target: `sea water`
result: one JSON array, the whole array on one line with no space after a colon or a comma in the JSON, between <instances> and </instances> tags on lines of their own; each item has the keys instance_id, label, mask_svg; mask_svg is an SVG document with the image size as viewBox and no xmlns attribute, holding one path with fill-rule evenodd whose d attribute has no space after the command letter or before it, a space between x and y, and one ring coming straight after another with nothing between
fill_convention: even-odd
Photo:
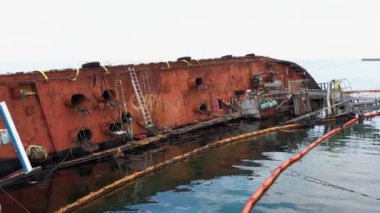
<instances>
[{"instance_id":1,"label":"sea water","mask_svg":"<svg viewBox=\"0 0 380 213\"><path fill-rule=\"evenodd\" d=\"M329 126L317 126L308 129L280 132L248 140L219 148L140 180L110 195L81 210L87 212L240 212L250 196L263 182L279 164L305 147L314 140L330 130ZM380 205L380 117L372 120L364 121L327 141L314 149L298 163L292 166L281 175L254 208L252 212L378 212Z\"/></svg>"}]
</instances>

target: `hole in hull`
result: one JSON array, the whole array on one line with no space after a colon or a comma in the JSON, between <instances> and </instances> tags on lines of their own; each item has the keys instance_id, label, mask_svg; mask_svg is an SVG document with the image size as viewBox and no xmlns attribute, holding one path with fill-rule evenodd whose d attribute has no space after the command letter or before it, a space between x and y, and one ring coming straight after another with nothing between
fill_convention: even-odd
<instances>
[{"instance_id":1,"label":"hole in hull","mask_svg":"<svg viewBox=\"0 0 380 213\"><path fill-rule=\"evenodd\" d=\"M111 101L115 99L116 97L116 92L113 90L105 90L102 94L103 99L107 101Z\"/></svg>"},{"instance_id":2,"label":"hole in hull","mask_svg":"<svg viewBox=\"0 0 380 213\"><path fill-rule=\"evenodd\" d=\"M110 125L109 123L108 129L111 133L112 132L122 131L122 124L120 123L111 123Z\"/></svg>"},{"instance_id":3,"label":"hole in hull","mask_svg":"<svg viewBox=\"0 0 380 213\"><path fill-rule=\"evenodd\" d=\"M84 102L86 98L84 94L78 93L80 94L76 94L72 95L70 101L73 106L77 106Z\"/></svg>"},{"instance_id":4,"label":"hole in hull","mask_svg":"<svg viewBox=\"0 0 380 213\"><path fill-rule=\"evenodd\" d=\"M91 140L92 139L92 135L93 135L90 129L84 129L80 130L77 134L77 138L76 136L77 141L83 143L81 142L86 142Z\"/></svg>"},{"instance_id":5,"label":"hole in hull","mask_svg":"<svg viewBox=\"0 0 380 213\"><path fill-rule=\"evenodd\" d=\"M121 117L122 123L126 123L132 121L132 115L128 112L123 112Z\"/></svg>"},{"instance_id":6,"label":"hole in hull","mask_svg":"<svg viewBox=\"0 0 380 213\"><path fill-rule=\"evenodd\" d=\"M196 86L202 86L203 85L203 81L202 78L199 77L195 79L195 82Z\"/></svg>"},{"instance_id":7,"label":"hole in hull","mask_svg":"<svg viewBox=\"0 0 380 213\"><path fill-rule=\"evenodd\" d=\"M207 104L203 103L201 104L200 104L198 108L199 112L203 114L207 112L208 108Z\"/></svg>"}]
</instances>

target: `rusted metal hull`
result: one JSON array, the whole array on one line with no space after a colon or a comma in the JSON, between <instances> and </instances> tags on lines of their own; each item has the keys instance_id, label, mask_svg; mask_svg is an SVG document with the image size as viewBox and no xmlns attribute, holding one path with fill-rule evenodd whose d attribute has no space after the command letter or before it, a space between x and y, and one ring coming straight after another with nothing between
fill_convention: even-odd
<instances>
[{"instance_id":1,"label":"rusted metal hull","mask_svg":"<svg viewBox=\"0 0 380 213\"><path fill-rule=\"evenodd\" d=\"M238 91L257 89L252 83L252 76L262 75L264 83L276 81L280 86L279 90L286 90L289 81L304 79L310 79L315 82L312 78L304 69L293 63L269 58L250 55L246 57L232 57L202 60L181 60L174 62L165 62L139 65L101 66L89 67L78 69L54 70L46 72L19 73L0 76L0 95L7 104L24 145L27 149L36 145L44 148L35 150L34 161L44 162L41 152L47 152L48 156L61 161L64 156L56 158L56 153L67 153L75 149L83 149L85 153L95 152L100 149L109 147L126 143L132 135L142 135L150 133L144 126L144 116L139 105L138 96L132 87L130 69L134 69L151 118L155 127L162 132L170 131L174 129L225 116L230 114L233 109L225 106L231 103L231 98ZM2 160L8 160L17 158L11 145L0 146L0 165ZM263 111L263 118L273 114L277 111L272 109ZM5 128L2 123L0 128ZM117 134L124 131L125 134Z\"/></svg>"}]
</instances>

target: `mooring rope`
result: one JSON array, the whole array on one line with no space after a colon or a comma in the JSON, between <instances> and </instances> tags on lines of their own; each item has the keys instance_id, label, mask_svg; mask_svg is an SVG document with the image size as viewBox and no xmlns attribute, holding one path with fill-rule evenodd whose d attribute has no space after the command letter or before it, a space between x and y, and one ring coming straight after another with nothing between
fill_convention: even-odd
<instances>
[{"instance_id":1,"label":"mooring rope","mask_svg":"<svg viewBox=\"0 0 380 213\"><path fill-rule=\"evenodd\" d=\"M12 196L8 193L1 187L0 186L0 190L11 199L18 205L25 210L25 212L31 213L30 212L30 211L19 202Z\"/></svg>"},{"instance_id":2,"label":"mooring rope","mask_svg":"<svg viewBox=\"0 0 380 213\"><path fill-rule=\"evenodd\" d=\"M272 173L262 184L249 199L246 204L242 211L244 213L249 213L254 206L261 198L270 187L280 175L280 174L290 166L299 160L314 148L323 142L327 140L341 132L346 129L352 126L359 121L359 116L346 122L342 127L336 128L325 134L321 137L296 154L291 157L287 160L280 164ZM365 113L361 118L369 118L380 115L380 112L373 112L369 113Z\"/></svg>"},{"instance_id":3,"label":"mooring rope","mask_svg":"<svg viewBox=\"0 0 380 213\"><path fill-rule=\"evenodd\" d=\"M283 174L292 177L301 177L301 175L304 179L304 180L312 183L319 184L325 186L334 188L349 192L356 194L379 201L380 201L380 198L370 195L364 193L358 192L352 189L350 189L346 187L340 186L336 184L333 184L326 181L322 180L318 178L303 174L299 172L292 169L287 169L292 172L289 173L291 174Z\"/></svg>"},{"instance_id":4,"label":"mooring rope","mask_svg":"<svg viewBox=\"0 0 380 213\"><path fill-rule=\"evenodd\" d=\"M146 168L144 170L136 172L130 175L124 177L102 188L95 192L91 192L91 193L79 199L72 203L60 208L57 212L67 212L72 211L78 208L87 204L92 201L113 191L123 186L147 175L185 160L200 154L206 151L228 144L239 141L243 139L254 137L278 131L288 129L293 129L302 127L302 125L294 124L289 124L291 125L279 126L265 129L243 134L236 136L220 140L201 147L181 155L176 156L173 158Z\"/></svg>"}]
</instances>

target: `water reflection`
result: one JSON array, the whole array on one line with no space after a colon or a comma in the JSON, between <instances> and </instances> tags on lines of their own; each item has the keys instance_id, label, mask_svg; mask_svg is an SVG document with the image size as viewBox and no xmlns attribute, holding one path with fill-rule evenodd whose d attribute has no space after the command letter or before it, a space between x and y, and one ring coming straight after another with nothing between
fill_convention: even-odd
<instances>
[{"instance_id":1,"label":"water reflection","mask_svg":"<svg viewBox=\"0 0 380 213\"><path fill-rule=\"evenodd\" d=\"M139 150L135 150L124 155L123 154L117 155L105 162L96 162L76 168L57 171L47 177L43 177L37 184L23 184L7 190L11 196L17 200L31 212L51 212L66 204L70 203L83 196L127 175L157 163L171 158L177 155L191 150L197 147L205 145L210 142L215 141L230 135L234 135L263 128L262 124L255 122L238 122L219 126L188 135L181 135L170 139L162 146L152 146L150 151L147 152ZM25 211L6 195L2 193L0 195L0 204L4 212L18 212ZM134 198L139 191L134 190ZM201 170L196 170L201 177ZM190 168L198 166L196 165L190 165ZM34 199L29 199L32 194ZM269 122L264 125L271 125Z\"/></svg>"},{"instance_id":2,"label":"water reflection","mask_svg":"<svg viewBox=\"0 0 380 213\"><path fill-rule=\"evenodd\" d=\"M315 139L326 133L334 127L322 125L307 129L284 131L224 146L139 180L79 210L85 212L123 211L182 212L238 212L251 194L279 163L306 146ZM148 152L135 151L123 156L118 156L105 163L99 163L57 172L40 183L10 190L11 195L33 212L50 212L128 174L224 137L258 129L271 124L247 123L235 123L186 136L179 136L169 139L164 146L154 147ZM302 173L338 184L353 188L361 186L355 190L372 195L380 191L380 169L377 163L380 152L380 140L377 136L380 131L378 127L379 119L365 121L349 129L318 147L292 168ZM332 189L327 189L299 178L284 175L279 178L273 188L264 197L255 210L259 212L290 211L313 212L318 211L340 211L350 209L371 211L380 204L348 193L350 192L337 192ZM4 212L18 212L23 210L2 193L0 200ZM345 199L335 199L340 196Z\"/></svg>"},{"instance_id":3,"label":"water reflection","mask_svg":"<svg viewBox=\"0 0 380 213\"><path fill-rule=\"evenodd\" d=\"M334 127L317 126L311 129L281 132L235 144L223 147L154 175L139 182L139 189L133 184L120 191L99 201L85 210L89 212L113 211L192 212L239 212L250 194L279 163L310 143L315 139L326 133ZM342 135L335 137L313 151L300 163L293 165L298 169L310 175L324 178L332 182L351 187L360 184L356 191L366 192L371 195L379 191L379 170L370 169L377 163L368 154L362 153L364 144L370 140L373 144L373 134L380 130L376 127L376 123L366 121L346 131ZM309 182L303 179L285 176L279 178L275 185L258 205L254 212L287 212L291 211L302 212L332 212L330 211L345 212L349 210L363 210L368 212L375 211L380 204L376 201L359 198L357 194L326 188L322 185ZM130 199L131 190L139 191L139 199ZM338 195L345 199L336 199ZM360 156L351 155L359 152ZM332 156L335 152L338 156ZM368 164L364 168L363 163ZM373 146L369 148L375 150Z\"/></svg>"},{"instance_id":4,"label":"water reflection","mask_svg":"<svg viewBox=\"0 0 380 213\"><path fill-rule=\"evenodd\" d=\"M212 200L207 205L214 205L217 210L221 196L226 196L231 200L236 196L240 197L238 206L236 203L235 208L241 208L242 205L241 200L247 200L247 195L241 193L241 190L235 188L238 183L234 178L239 178L245 181L257 177L256 173L259 167L263 166L259 160L276 160L266 153L271 152L296 152L299 148L299 144L305 143L309 137L309 131L301 130L293 130L291 131L285 131L225 146L207 153L183 163L167 169L147 178L140 180L138 183L130 185L114 195L108 196L90 207L86 207L84 211L89 212L115 211L128 210L132 211L138 209L134 204L146 205L154 207L154 212L181 211L199 211L197 198L185 196L191 194L202 194L203 188L217 188L221 186L228 189L223 190L223 194L218 193L205 195ZM157 203L152 197L158 196L167 202L174 201L181 204L173 209L171 205L167 204L163 204L161 200Z\"/></svg>"}]
</instances>

